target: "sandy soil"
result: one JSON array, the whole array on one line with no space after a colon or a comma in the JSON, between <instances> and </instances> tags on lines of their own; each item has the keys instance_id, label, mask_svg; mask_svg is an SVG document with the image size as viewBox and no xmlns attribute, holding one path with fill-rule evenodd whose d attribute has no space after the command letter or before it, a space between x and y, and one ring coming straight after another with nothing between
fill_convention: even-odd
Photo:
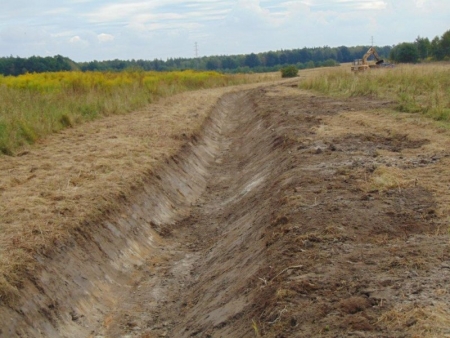
<instances>
[{"instance_id":1,"label":"sandy soil","mask_svg":"<svg viewBox=\"0 0 450 338\"><path fill-rule=\"evenodd\" d=\"M338 99L322 97L296 89L294 80L221 94L198 136L187 140L179 152L149 174L138 188L107 214L84 226L51 256L37 256L42 266L22 285L17 302L0 305L1 336L94 337L450 337L450 252L448 240L450 193L450 135L430 122L411 115L390 113L392 103L369 99Z\"/></svg>"}]
</instances>

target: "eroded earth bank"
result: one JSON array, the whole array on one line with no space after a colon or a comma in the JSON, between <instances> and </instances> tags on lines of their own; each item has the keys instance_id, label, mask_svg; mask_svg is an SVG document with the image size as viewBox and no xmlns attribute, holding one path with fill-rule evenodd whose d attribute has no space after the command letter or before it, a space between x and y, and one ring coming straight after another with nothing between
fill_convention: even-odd
<instances>
[{"instance_id":1,"label":"eroded earth bank","mask_svg":"<svg viewBox=\"0 0 450 338\"><path fill-rule=\"evenodd\" d=\"M50 257L39 257L44 268L22 286L19 299L0 308L1 336L88 337L449 337L450 296L448 289L450 278L450 252L448 244L450 177L448 169L450 162L449 133L413 116L388 113L393 103L369 98L337 99L317 96L297 89L294 81L227 93L219 100L198 137L188 140L180 152L147 178L140 189L103 219L79 228L78 236Z\"/></svg>"}]
</instances>

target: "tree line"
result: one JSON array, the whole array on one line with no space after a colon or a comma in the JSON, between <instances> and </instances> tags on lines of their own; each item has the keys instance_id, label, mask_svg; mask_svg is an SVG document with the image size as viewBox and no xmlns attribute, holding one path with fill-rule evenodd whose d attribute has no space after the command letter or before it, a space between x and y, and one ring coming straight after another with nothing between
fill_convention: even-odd
<instances>
[{"instance_id":1,"label":"tree line","mask_svg":"<svg viewBox=\"0 0 450 338\"><path fill-rule=\"evenodd\" d=\"M33 56L29 58L11 57L0 57L0 74L17 76L21 74L72 70L85 71L120 71L127 70L166 71L192 69L216 71L230 73L261 72L277 71L288 65L294 65L299 69L331 66L361 58L370 46L345 47L347 46L333 47L319 47L284 50L236 55L205 56L198 58L170 58L166 60L155 59L151 60L122 60L94 61L77 63L66 57L59 55L48 57ZM450 60L450 29L440 37L437 36L431 40L419 36L414 42L406 42L393 46L375 46L381 58L388 58L395 62L410 62Z\"/></svg>"},{"instance_id":2,"label":"tree line","mask_svg":"<svg viewBox=\"0 0 450 338\"><path fill-rule=\"evenodd\" d=\"M296 49L276 51L272 51L255 54L207 56L196 58L170 58L165 61L156 59L152 61L144 60L129 60L93 61L79 64L81 71L96 70L111 70L118 71L131 68L140 69L147 71L165 71L191 69L206 70L210 70L231 73L260 72L277 71L287 65L295 65L299 69L319 67L334 66L344 62L349 62L356 58L360 58L366 51L370 47L366 46L348 47L344 46L332 48L325 46L326 47ZM381 55L389 55L391 47L388 46L384 47L378 47Z\"/></svg>"},{"instance_id":3,"label":"tree line","mask_svg":"<svg viewBox=\"0 0 450 338\"><path fill-rule=\"evenodd\" d=\"M0 74L5 75L10 75L15 76L28 73L37 73L48 72L67 71L79 69L75 62L66 57L59 55L51 57L45 57L33 56L28 58L12 57L0 57Z\"/></svg>"},{"instance_id":4,"label":"tree line","mask_svg":"<svg viewBox=\"0 0 450 338\"><path fill-rule=\"evenodd\" d=\"M75 62L66 57L58 55L53 57L42 57L34 56L29 58L11 57L0 57L0 74L14 76L26 73L76 70L83 71L118 71L129 70L162 71L183 70L187 69L208 70L230 73L263 72L277 71L288 65L294 65L299 69L320 67L335 66L343 62L349 62L356 58L360 58L367 50L368 46L347 47L343 46L333 48L327 46L320 47L273 51L255 54L208 56L196 58L170 58L166 60L155 59L151 60L121 60L117 59L105 61ZM385 56L390 54L391 46L376 47L380 55Z\"/></svg>"},{"instance_id":5,"label":"tree line","mask_svg":"<svg viewBox=\"0 0 450 338\"><path fill-rule=\"evenodd\" d=\"M396 45L391 51L389 55L390 59L396 62L403 62L414 63L422 61L450 61L450 30L447 30L441 37L437 36L431 40L418 36L414 42L406 42Z\"/></svg>"}]
</instances>

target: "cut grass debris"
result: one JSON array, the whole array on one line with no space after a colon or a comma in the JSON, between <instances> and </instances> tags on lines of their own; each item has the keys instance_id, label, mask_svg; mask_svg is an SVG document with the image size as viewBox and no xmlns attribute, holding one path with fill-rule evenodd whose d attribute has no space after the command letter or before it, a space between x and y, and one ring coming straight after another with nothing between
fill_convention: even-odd
<instances>
[{"instance_id":1,"label":"cut grass debris","mask_svg":"<svg viewBox=\"0 0 450 338\"><path fill-rule=\"evenodd\" d=\"M379 318L379 322L384 324L393 331L401 331L411 337L424 338L446 337L450 337L450 312L448 306L445 304L438 304L427 306L419 306L412 304L410 305L397 307L385 313Z\"/></svg>"}]
</instances>

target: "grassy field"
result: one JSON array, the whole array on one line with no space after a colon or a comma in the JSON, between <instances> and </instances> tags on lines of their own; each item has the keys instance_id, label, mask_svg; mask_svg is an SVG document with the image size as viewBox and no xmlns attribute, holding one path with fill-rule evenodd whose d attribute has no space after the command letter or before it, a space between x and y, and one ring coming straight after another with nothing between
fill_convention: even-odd
<instances>
[{"instance_id":1,"label":"grassy field","mask_svg":"<svg viewBox=\"0 0 450 338\"><path fill-rule=\"evenodd\" d=\"M331 69L307 78L299 84L301 88L313 90L330 95L349 97L354 96L372 96L389 99L395 101L397 110L404 112L419 113L439 121L450 122L450 64L426 64L424 65L404 65L393 68L379 69L356 74L351 73L349 68L339 68Z\"/></svg>"},{"instance_id":2,"label":"grassy field","mask_svg":"<svg viewBox=\"0 0 450 338\"><path fill-rule=\"evenodd\" d=\"M124 114L144 106L158 98L189 90L219 87L238 84L260 81L274 75L225 75L214 72L199 72L189 71L161 73L136 71L132 72L111 73L93 72L84 73L78 72L67 72L32 74L28 74L16 77L5 77L0 75L0 95L2 99L0 103L0 153L12 155L16 149L24 145L33 143L37 140L49 134L80 123L93 120L99 117L115 114Z\"/></svg>"}]
</instances>

